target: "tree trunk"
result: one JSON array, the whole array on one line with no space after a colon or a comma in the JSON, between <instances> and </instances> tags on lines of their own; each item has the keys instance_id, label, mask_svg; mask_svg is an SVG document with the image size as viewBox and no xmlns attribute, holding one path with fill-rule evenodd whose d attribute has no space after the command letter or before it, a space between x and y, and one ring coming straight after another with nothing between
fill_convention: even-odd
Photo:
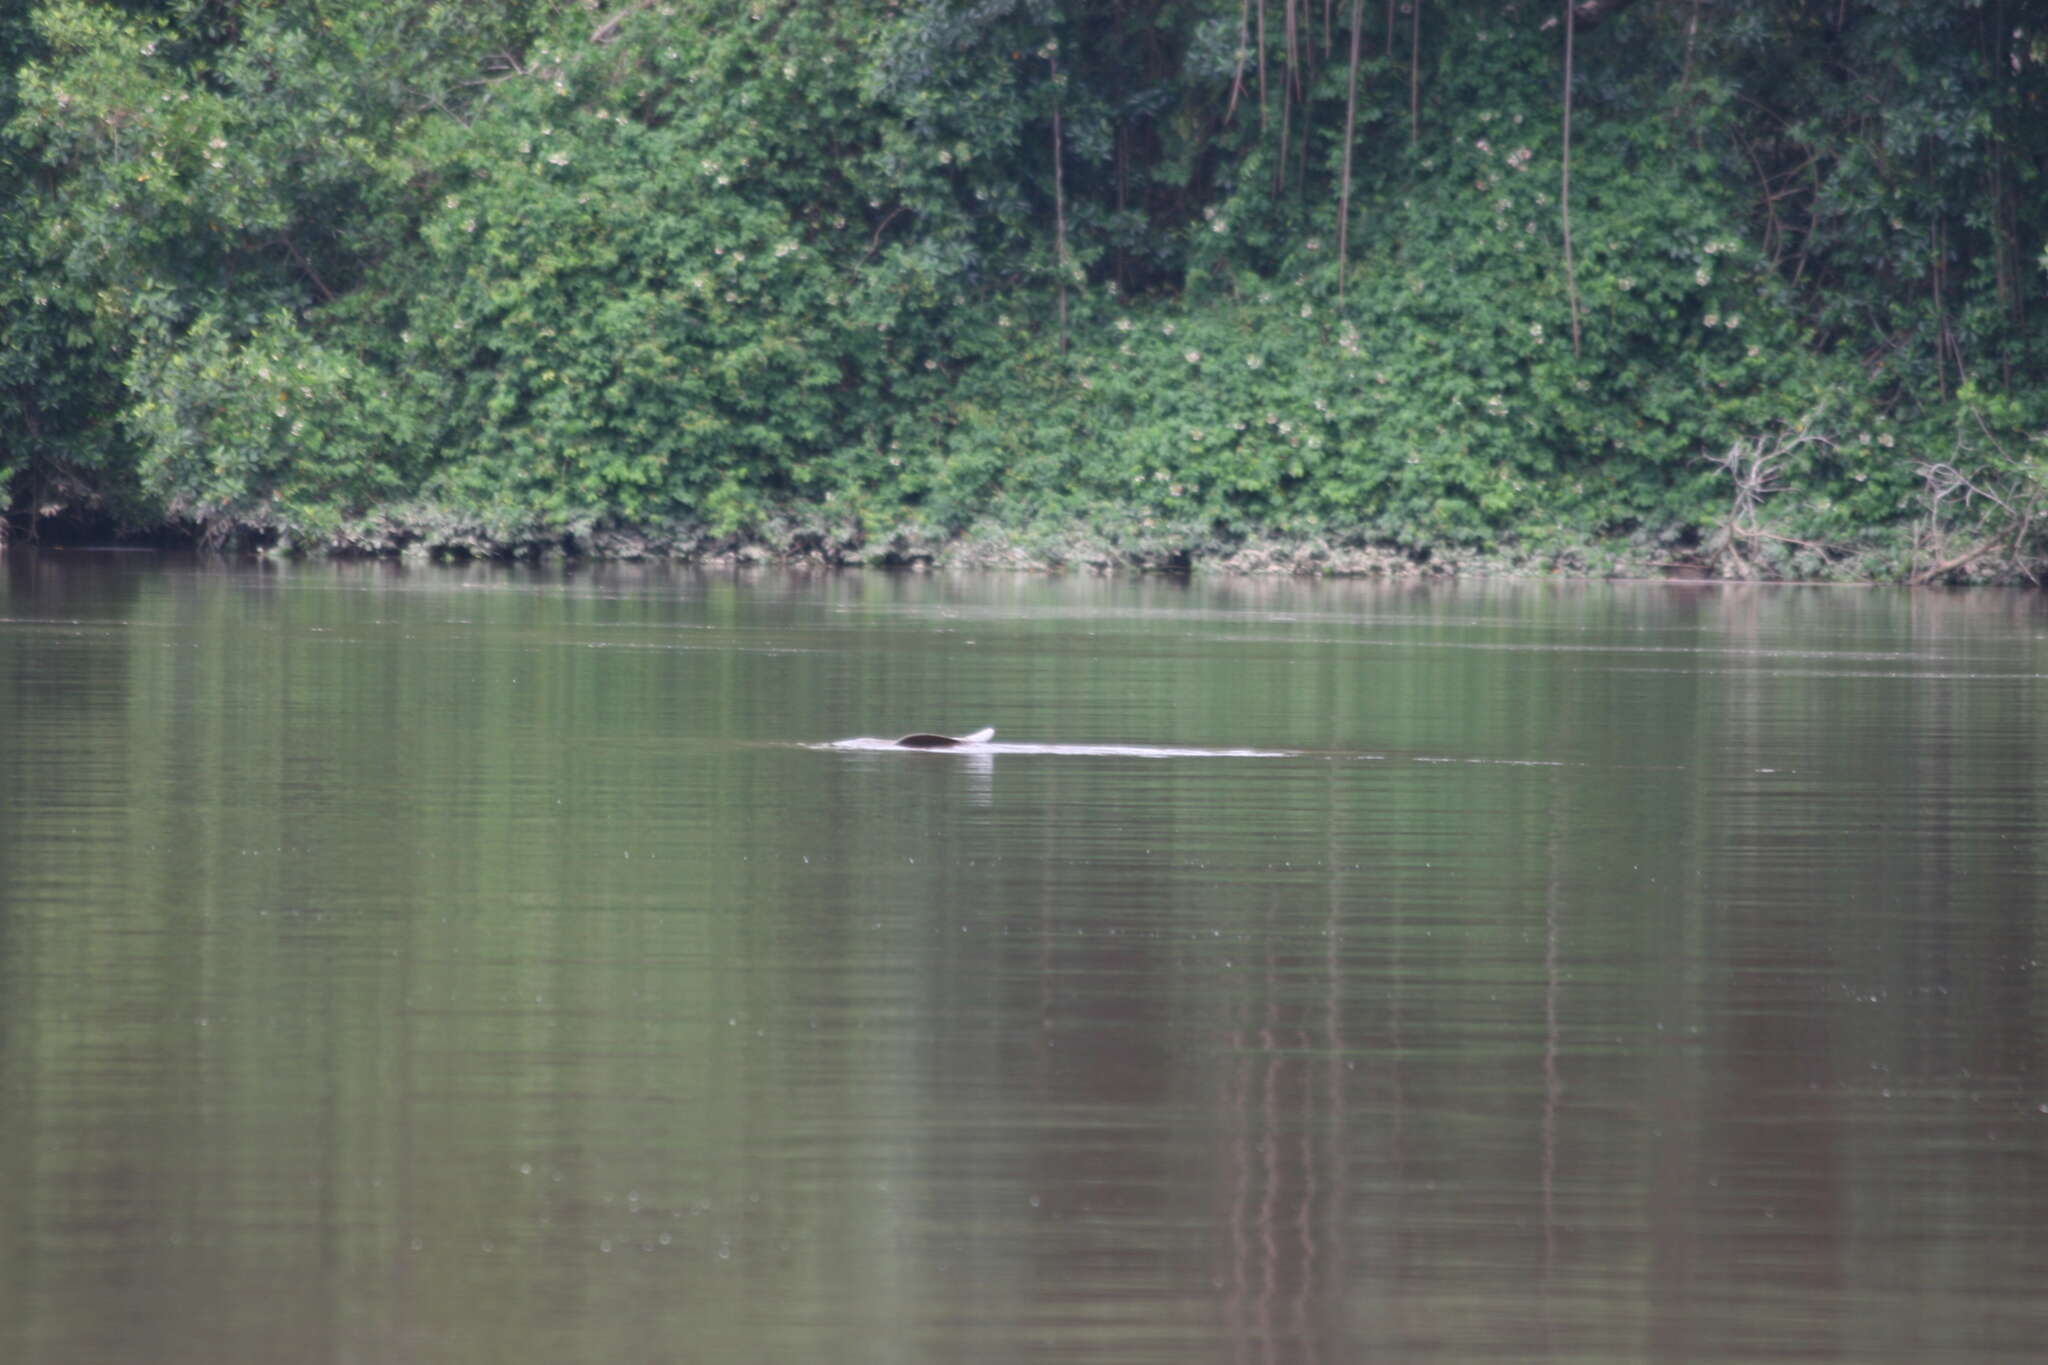
<instances>
[{"instance_id":1,"label":"tree trunk","mask_svg":"<svg viewBox=\"0 0 2048 1365\"><path fill-rule=\"evenodd\" d=\"M1348 266L1348 232L1351 215L1351 201L1361 32L1362 0L1352 0L1347 99L1340 194L1340 208L1337 241L1339 262L1338 293L1340 304L1343 300Z\"/></svg>"},{"instance_id":2,"label":"tree trunk","mask_svg":"<svg viewBox=\"0 0 2048 1365\"><path fill-rule=\"evenodd\" d=\"M1571 320L1571 331L1574 360L1581 356L1581 315L1576 283L1570 219L1570 159L1574 44L1571 0L1563 0L1565 9L1564 59L1562 107L1560 213L1563 245L1563 255Z\"/></svg>"}]
</instances>

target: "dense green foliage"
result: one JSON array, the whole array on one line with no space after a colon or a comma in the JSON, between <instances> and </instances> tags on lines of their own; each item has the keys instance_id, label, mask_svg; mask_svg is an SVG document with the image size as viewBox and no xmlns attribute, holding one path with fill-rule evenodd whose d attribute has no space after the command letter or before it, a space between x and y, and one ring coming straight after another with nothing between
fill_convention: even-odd
<instances>
[{"instance_id":1,"label":"dense green foliage","mask_svg":"<svg viewBox=\"0 0 2048 1365\"><path fill-rule=\"evenodd\" d=\"M0 22L0 472L17 531L52 516L296 548L710 552L741 545L838 557L1359 564L1386 557L1566 565L1695 561L1729 573L2017 576L2048 561L2048 2L2029 0L1577 0L1566 143L1563 5L1424 0L1420 10L1299 0L851 0L847 3L367 4L360 0L47 0Z\"/></svg>"}]
</instances>

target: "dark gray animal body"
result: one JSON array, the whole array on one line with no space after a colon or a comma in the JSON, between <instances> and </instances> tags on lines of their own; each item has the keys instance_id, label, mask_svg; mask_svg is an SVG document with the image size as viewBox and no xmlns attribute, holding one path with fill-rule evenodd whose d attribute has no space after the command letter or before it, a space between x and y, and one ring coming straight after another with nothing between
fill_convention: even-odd
<instances>
[{"instance_id":1,"label":"dark gray animal body","mask_svg":"<svg viewBox=\"0 0 2048 1365\"><path fill-rule=\"evenodd\" d=\"M988 742L994 736L994 729L990 727L965 736L954 737L933 733L915 733L902 737L895 742L897 747L920 749L937 749L952 748Z\"/></svg>"}]
</instances>

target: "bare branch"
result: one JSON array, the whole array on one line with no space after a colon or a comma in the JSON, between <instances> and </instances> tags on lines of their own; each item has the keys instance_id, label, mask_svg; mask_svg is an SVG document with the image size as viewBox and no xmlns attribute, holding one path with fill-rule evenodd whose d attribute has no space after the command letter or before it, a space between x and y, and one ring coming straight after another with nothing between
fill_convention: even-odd
<instances>
[{"instance_id":1,"label":"bare branch","mask_svg":"<svg viewBox=\"0 0 2048 1365\"><path fill-rule=\"evenodd\" d=\"M626 20L650 7L654 0L632 0L634 1L615 13L593 30L589 41L597 46L607 43L617 38L621 27Z\"/></svg>"},{"instance_id":2,"label":"bare branch","mask_svg":"<svg viewBox=\"0 0 2048 1365\"><path fill-rule=\"evenodd\" d=\"M1794 453L1810 445L1834 449L1835 442L1815 429L1821 413L1817 410L1794 425L1734 442L1725 453L1708 461L1729 475L1733 488L1728 514L1707 545L1732 578L1748 579L1754 576L1753 565L1743 550L1753 553L1762 542L1793 544L1828 557L1839 552L1834 548L1767 529L1759 523L1765 501L1784 488L1785 464Z\"/></svg>"}]
</instances>

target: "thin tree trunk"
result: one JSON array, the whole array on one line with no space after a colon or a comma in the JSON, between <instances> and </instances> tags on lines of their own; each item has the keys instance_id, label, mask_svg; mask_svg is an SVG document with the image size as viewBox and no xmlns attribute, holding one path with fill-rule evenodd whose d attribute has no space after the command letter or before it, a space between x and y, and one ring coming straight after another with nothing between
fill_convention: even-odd
<instances>
[{"instance_id":1,"label":"thin tree trunk","mask_svg":"<svg viewBox=\"0 0 2048 1365\"><path fill-rule=\"evenodd\" d=\"M1231 93L1224 120L1227 125L1233 115L1243 91L1244 70L1250 39L1250 0L1241 0L1240 29L1240 40L1237 51Z\"/></svg>"},{"instance_id":2,"label":"thin tree trunk","mask_svg":"<svg viewBox=\"0 0 2048 1365\"><path fill-rule=\"evenodd\" d=\"M1053 154L1056 224L1056 270L1060 350L1063 355L1068 351L1068 258L1064 206L1063 160L1063 135L1058 66L1056 48L1048 54L1052 91L1052 150Z\"/></svg>"},{"instance_id":3,"label":"thin tree trunk","mask_svg":"<svg viewBox=\"0 0 2048 1365\"><path fill-rule=\"evenodd\" d=\"M1362 0L1352 0L1347 99L1340 193L1340 207L1337 240L1339 264L1338 293L1340 304L1344 297L1348 260L1348 246L1354 154L1362 11Z\"/></svg>"},{"instance_id":4,"label":"thin tree trunk","mask_svg":"<svg viewBox=\"0 0 2048 1365\"><path fill-rule=\"evenodd\" d=\"M1565 29L1564 67L1562 109L1560 212L1563 244L1563 253L1571 320L1573 355L1578 360L1581 352L1581 315L1576 283L1570 219L1570 161L1573 71L1573 29L1571 0L1561 0Z\"/></svg>"},{"instance_id":5,"label":"thin tree trunk","mask_svg":"<svg viewBox=\"0 0 2048 1365\"><path fill-rule=\"evenodd\" d=\"M1273 186L1276 195L1284 189L1290 140L1291 114L1295 89L1296 0L1283 0L1283 52L1280 87L1281 104L1278 154L1275 164Z\"/></svg>"},{"instance_id":6,"label":"thin tree trunk","mask_svg":"<svg viewBox=\"0 0 2048 1365\"><path fill-rule=\"evenodd\" d=\"M1949 334L1944 295L1944 283L1946 247L1944 226L1937 216L1933 234L1933 253L1931 277L1932 294L1935 317L1935 347L1939 396L1945 401L1948 396L1946 355L1948 347ZM1961 364L1958 356L1958 385L1962 382Z\"/></svg>"},{"instance_id":7,"label":"thin tree trunk","mask_svg":"<svg viewBox=\"0 0 2048 1365\"><path fill-rule=\"evenodd\" d=\"M1680 85L1681 93L1689 90L1695 42L1699 21L1699 0L1692 0L1691 8L1687 24Z\"/></svg>"},{"instance_id":8,"label":"thin tree trunk","mask_svg":"<svg viewBox=\"0 0 2048 1365\"><path fill-rule=\"evenodd\" d=\"M1257 75L1259 95L1260 123L1261 135L1265 132L1267 115L1266 67L1266 0L1258 0L1256 41L1257 53Z\"/></svg>"},{"instance_id":9,"label":"thin tree trunk","mask_svg":"<svg viewBox=\"0 0 2048 1365\"><path fill-rule=\"evenodd\" d=\"M1422 0L1413 0L1411 10L1410 96L1411 116L1411 150L1419 140L1419 26Z\"/></svg>"}]
</instances>

